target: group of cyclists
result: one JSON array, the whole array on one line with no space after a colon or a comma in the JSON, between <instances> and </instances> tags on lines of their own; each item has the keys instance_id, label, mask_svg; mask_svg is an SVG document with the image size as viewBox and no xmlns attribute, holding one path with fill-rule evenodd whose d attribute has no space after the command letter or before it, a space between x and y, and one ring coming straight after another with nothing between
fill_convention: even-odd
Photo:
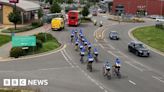
<instances>
[{"instance_id":1,"label":"group of cyclists","mask_svg":"<svg viewBox=\"0 0 164 92\"><path fill-rule=\"evenodd\" d=\"M91 73L92 71L92 63L95 62L93 61L98 62L98 49L94 47L94 49L92 45L87 39L83 33L82 29L78 30L79 29L73 29L71 32L71 43L75 44L74 45L75 51L79 51L80 53L81 59L80 57L80 62L83 63L84 63L84 59L83 59L86 54L87 56L87 68ZM110 78L111 76L110 70L112 70L112 73L117 76L120 77L120 71L121 63L119 59L120 58L116 58L115 63L112 67L109 61L109 60L104 63L103 68L103 75L106 76Z\"/></svg>"}]
</instances>

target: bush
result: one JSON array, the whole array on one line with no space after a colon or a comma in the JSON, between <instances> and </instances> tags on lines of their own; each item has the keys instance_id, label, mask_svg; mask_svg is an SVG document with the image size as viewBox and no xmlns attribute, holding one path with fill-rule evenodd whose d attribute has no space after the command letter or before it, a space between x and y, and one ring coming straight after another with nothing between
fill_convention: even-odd
<instances>
[{"instance_id":1,"label":"bush","mask_svg":"<svg viewBox=\"0 0 164 92\"><path fill-rule=\"evenodd\" d=\"M10 57L12 57L19 58L17 57L22 56L26 54L25 52L26 51L21 48L23 47L13 47L10 51Z\"/></svg>"},{"instance_id":2,"label":"bush","mask_svg":"<svg viewBox=\"0 0 164 92\"><path fill-rule=\"evenodd\" d=\"M32 22L31 26L35 27L39 27L43 25L43 22L35 21L36 22Z\"/></svg>"},{"instance_id":3,"label":"bush","mask_svg":"<svg viewBox=\"0 0 164 92\"><path fill-rule=\"evenodd\" d=\"M43 47L42 42L42 41L37 39L36 42L36 48L38 49Z\"/></svg>"},{"instance_id":4,"label":"bush","mask_svg":"<svg viewBox=\"0 0 164 92\"><path fill-rule=\"evenodd\" d=\"M40 40L41 42L45 42L45 33L40 33L36 35L35 35L37 40Z\"/></svg>"},{"instance_id":5,"label":"bush","mask_svg":"<svg viewBox=\"0 0 164 92\"><path fill-rule=\"evenodd\" d=\"M54 39L52 35L48 33L38 33L36 36L35 34L36 38L37 39L41 41L44 42L47 40L51 40ZM45 40L45 36L46 34L46 38Z\"/></svg>"}]
</instances>

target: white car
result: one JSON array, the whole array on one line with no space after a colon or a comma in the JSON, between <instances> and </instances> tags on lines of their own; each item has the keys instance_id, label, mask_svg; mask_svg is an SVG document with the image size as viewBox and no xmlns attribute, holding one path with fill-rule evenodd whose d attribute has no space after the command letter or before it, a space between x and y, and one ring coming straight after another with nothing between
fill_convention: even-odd
<instances>
[{"instance_id":1,"label":"white car","mask_svg":"<svg viewBox=\"0 0 164 92\"><path fill-rule=\"evenodd\" d=\"M164 22L164 17L157 17L156 20L158 22Z\"/></svg>"}]
</instances>

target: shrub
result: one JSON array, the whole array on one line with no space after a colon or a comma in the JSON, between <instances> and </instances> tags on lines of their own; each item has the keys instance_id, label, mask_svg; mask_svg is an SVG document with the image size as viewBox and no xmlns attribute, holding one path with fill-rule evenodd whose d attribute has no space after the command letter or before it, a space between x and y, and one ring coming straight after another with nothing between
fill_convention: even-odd
<instances>
[{"instance_id":1,"label":"shrub","mask_svg":"<svg viewBox=\"0 0 164 92\"><path fill-rule=\"evenodd\" d=\"M43 22L37 21L33 22L32 22L31 26L35 27L39 27L43 25Z\"/></svg>"},{"instance_id":2,"label":"shrub","mask_svg":"<svg viewBox=\"0 0 164 92\"><path fill-rule=\"evenodd\" d=\"M36 35L36 39L41 40L39 41L45 42L45 33L40 33Z\"/></svg>"},{"instance_id":3,"label":"shrub","mask_svg":"<svg viewBox=\"0 0 164 92\"><path fill-rule=\"evenodd\" d=\"M36 42L36 48L38 49L43 47L42 42L42 41L37 39Z\"/></svg>"},{"instance_id":4,"label":"shrub","mask_svg":"<svg viewBox=\"0 0 164 92\"><path fill-rule=\"evenodd\" d=\"M21 48L23 47L13 47L10 51L10 57L12 57L19 58L17 57L22 56L26 54L25 52L26 51Z\"/></svg>"},{"instance_id":5,"label":"shrub","mask_svg":"<svg viewBox=\"0 0 164 92\"><path fill-rule=\"evenodd\" d=\"M41 41L44 42L47 40L53 40L54 38L51 34L47 33L38 33L36 36L35 34L36 38L37 39ZM45 40L45 36L46 34L46 38Z\"/></svg>"}]
</instances>

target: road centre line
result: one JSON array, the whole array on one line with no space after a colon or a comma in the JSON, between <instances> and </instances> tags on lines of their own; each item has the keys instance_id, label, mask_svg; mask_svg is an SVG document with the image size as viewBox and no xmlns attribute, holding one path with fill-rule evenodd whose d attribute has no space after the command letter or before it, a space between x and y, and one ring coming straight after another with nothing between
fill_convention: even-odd
<instances>
[{"instance_id":1,"label":"road centre line","mask_svg":"<svg viewBox=\"0 0 164 92\"><path fill-rule=\"evenodd\" d=\"M65 49L63 50L67 57L71 60L73 59L68 55L68 54Z\"/></svg>"},{"instance_id":2,"label":"road centre line","mask_svg":"<svg viewBox=\"0 0 164 92\"><path fill-rule=\"evenodd\" d=\"M118 57L118 55L117 55L112 52L108 50L107 52L115 57Z\"/></svg>"},{"instance_id":3,"label":"road centre line","mask_svg":"<svg viewBox=\"0 0 164 92\"><path fill-rule=\"evenodd\" d=\"M69 60L66 56L62 50L61 52L67 63L71 65L71 67L75 67L74 66Z\"/></svg>"},{"instance_id":4,"label":"road centre line","mask_svg":"<svg viewBox=\"0 0 164 92\"><path fill-rule=\"evenodd\" d=\"M152 78L153 78L163 83L164 83L164 79L163 81L161 78L156 76L152 76Z\"/></svg>"},{"instance_id":5,"label":"road centre line","mask_svg":"<svg viewBox=\"0 0 164 92\"><path fill-rule=\"evenodd\" d=\"M142 72L144 71L144 70L132 64L128 61L125 61L126 64L128 64L133 67Z\"/></svg>"},{"instance_id":6,"label":"road centre line","mask_svg":"<svg viewBox=\"0 0 164 92\"><path fill-rule=\"evenodd\" d=\"M128 80L131 84L136 85L136 83L131 80Z\"/></svg>"},{"instance_id":7,"label":"road centre line","mask_svg":"<svg viewBox=\"0 0 164 92\"><path fill-rule=\"evenodd\" d=\"M102 47L104 50L105 47L103 45L99 43L100 47Z\"/></svg>"},{"instance_id":8,"label":"road centre line","mask_svg":"<svg viewBox=\"0 0 164 92\"><path fill-rule=\"evenodd\" d=\"M103 91L106 90L106 89L103 84L97 81L95 79L88 75L83 69L79 67L79 65L73 61L71 61L74 62L74 65L90 80L91 80L91 82L93 82L94 84L97 85L100 89L102 89ZM72 58L69 55L65 49L65 53L67 53L68 56L67 57L70 57L71 59L72 60ZM111 90L111 89L107 88L108 90ZM111 92L115 92L113 90ZM64 53L63 53L64 56ZM62 51L61 51L62 52ZM66 57L66 56L65 56ZM67 58L68 59L68 58ZM108 91L107 91L108 92Z\"/></svg>"}]
</instances>

